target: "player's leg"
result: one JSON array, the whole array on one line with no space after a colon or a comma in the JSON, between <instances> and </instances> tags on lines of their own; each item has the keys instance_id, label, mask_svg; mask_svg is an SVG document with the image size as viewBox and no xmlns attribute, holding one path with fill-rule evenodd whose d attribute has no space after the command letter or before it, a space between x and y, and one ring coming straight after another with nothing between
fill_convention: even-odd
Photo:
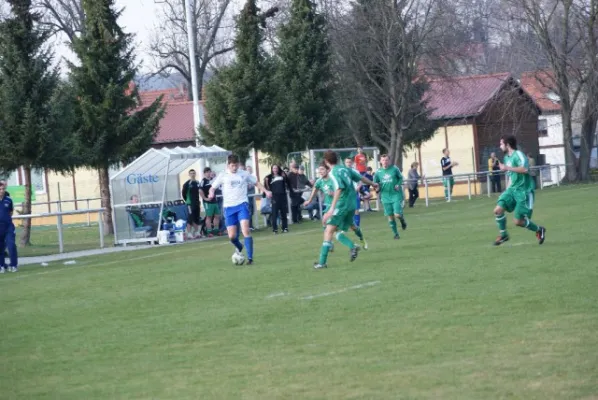
<instances>
[{"instance_id":1,"label":"player's leg","mask_svg":"<svg viewBox=\"0 0 598 400\"><path fill-rule=\"evenodd\" d=\"M282 232L284 233L288 233L288 201L285 196L282 201L281 204L280 211L280 215Z\"/></svg>"},{"instance_id":2,"label":"player's leg","mask_svg":"<svg viewBox=\"0 0 598 400\"><path fill-rule=\"evenodd\" d=\"M212 206L212 204L208 203L204 203L205 216L205 220L206 230L208 237L213 237L213 226L217 226L214 216Z\"/></svg>"},{"instance_id":3,"label":"player's leg","mask_svg":"<svg viewBox=\"0 0 598 400\"><path fill-rule=\"evenodd\" d=\"M243 248L242 244L240 243L237 229L237 225L239 224L239 206L231 207L225 208L224 212L225 216L225 223L227 230L228 236L231 243L235 248L237 252L242 252Z\"/></svg>"},{"instance_id":4,"label":"player's leg","mask_svg":"<svg viewBox=\"0 0 598 400\"><path fill-rule=\"evenodd\" d=\"M218 204L213 204L211 205L213 217L213 223L212 234L218 236L220 232L218 226L219 228L220 222L220 218L221 212L219 207Z\"/></svg>"},{"instance_id":5,"label":"player's leg","mask_svg":"<svg viewBox=\"0 0 598 400\"><path fill-rule=\"evenodd\" d=\"M247 254L248 264L253 264L253 239L251 235L250 225L249 220L250 222L251 215L248 203L243 203L240 207L239 211L238 216L240 222L241 228L244 238L244 242Z\"/></svg>"},{"instance_id":6,"label":"player's leg","mask_svg":"<svg viewBox=\"0 0 598 400\"><path fill-rule=\"evenodd\" d=\"M400 237L397 227L397 224L395 219L394 212L393 203L382 203L384 210L384 215L388 218L388 222L395 239L399 239Z\"/></svg>"},{"instance_id":7,"label":"player's leg","mask_svg":"<svg viewBox=\"0 0 598 400\"><path fill-rule=\"evenodd\" d=\"M350 250L350 261L354 261L357 257L360 249L345 233L350 229L353 224L353 217L354 213L351 209L343 214L339 215L336 235L336 239Z\"/></svg>"},{"instance_id":8,"label":"player's leg","mask_svg":"<svg viewBox=\"0 0 598 400\"><path fill-rule=\"evenodd\" d=\"M198 204L193 204L192 207L192 223L194 231L194 232L193 236L196 238L201 237L200 226L200 218L201 220L200 211L200 205Z\"/></svg>"},{"instance_id":9,"label":"player's leg","mask_svg":"<svg viewBox=\"0 0 598 400\"><path fill-rule=\"evenodd\" d=\"M17 272L18 266L18 256L16 242L16 237L15 228L13 224L11 224L8 229L7 233L5 237L5 243L9 253L10 261L9 270L12 272ZM2 252L2 257L4 257L4 244L0 243Z\"/></svg>"},{"instance_id":10,"label":"player's leg","mask_svg":"<svg viewBox=\"0 0 598 400\"><path fill-rule=\"evenodd\" d=\"M511 212L514 208L514 200L511 191L505 191L500 195L494 210L495 221L499 230L499 234L494 243L497 246L509 240L509 237L506 226L507 224L506 216L506 212Z\"/></svg>"},{"instance_id":11,"label":"player's leg","mask_svg":"<svg viewBox=\"0 0 598 400\"><path fill-rule=\"evenodd\" d=\"M324 230L322 248L321 246L318 262L314 263L314 269L321 269L327 267L327 258L330 251L331 253L333 246L332 239L337 228L330 220Z\"/></svg>"},{"instance_id":12,"label":"player's leg","mask_svg":"<svg viewBox=\"0 0 598 400\"><path fill-rule=\"evenodd\" d=\"M408 229L407 228L407 224L404 217L403 204L403 200L401 199L393 203L393 211L395 218L398 218L401 224L401 228L404 230Z\"/></svg>"},{"instance_id":13,"label":"player's leg","mask_svg":"<svg viewBox=\"0 0 598 400\"><path fill-rule=\"evenodd\" d=\"M454 178L451 176L449 180L450 188L450 193L452 199L453 190L455 183Z\"/></svg>"},{"instance_id":14,"label":"player's leg","mask_svg":"<svg viewBox=\"0 0 598 400\"><path fill-rule=\"evenodd\" d=\"M360 227L359 227L354 224L352 224L350 228L356 235L359 238L361 247L365 250L369 249L368 248L368 244L364 237L364 236Z\"/></svg>"},{"instance_id":15,"label":"player's leg","mask_svg":"<svg viewBox=\"0 0 598 400\"><path fill-rule=\"evenodd\" d=\"M360 225L360 212L361 200L359 194L360 193L357 193L356 198L356 208L354 213L353 222L355 225L355 226L359 227Z\"/></svg>"},{"instance_id":16,"label":"player's leg","mask_svg":"<svg viewBox=\"0 0 598 400\"><path fill-rule=\"evenodd\" d=\"M546 232L545 228L534 223L531 219L533 213L534 197L534 192L524 194L520 194L520 198L517 199L518 201L514 211L514 219L517 226L523 227L535 233L540 245L544 243Z\"/></svg>"},{"instance_id":17,"label":"player's leg","mask_svg":"<svg viewBox=\"0 0 598 400\"><path fill-rule=\"evenodd\" d=\"M447 178L443 178L443 182L444 190L445 200L449 201L449 179Z\"/></svg>"}]
</instances>

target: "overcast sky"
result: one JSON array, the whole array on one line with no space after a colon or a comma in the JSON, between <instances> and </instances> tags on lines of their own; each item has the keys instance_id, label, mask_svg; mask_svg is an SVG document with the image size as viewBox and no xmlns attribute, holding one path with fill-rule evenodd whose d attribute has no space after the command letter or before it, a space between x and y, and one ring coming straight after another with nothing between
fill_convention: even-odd
<instances>
[{"instance_id":1,"label":"overcast sky","mask_svg":"<svg viewBox=\"0 0 598 400\"><path fill-rule=\"evenodd\" d=\"M116 3L119 8L126 7L119 21L119 23L125 31L136 35L138 61L143 61L142 72L146 72L151 65L147 57L147 50L152 31L158 22L156 14L159 9L159 5L154 3L154 0L116 0ZM64 57L70 60L74 60L72 53L64 43L65 39L64 37L57 38L56 53L57 57Z\"/></svg>"}]
</instances>

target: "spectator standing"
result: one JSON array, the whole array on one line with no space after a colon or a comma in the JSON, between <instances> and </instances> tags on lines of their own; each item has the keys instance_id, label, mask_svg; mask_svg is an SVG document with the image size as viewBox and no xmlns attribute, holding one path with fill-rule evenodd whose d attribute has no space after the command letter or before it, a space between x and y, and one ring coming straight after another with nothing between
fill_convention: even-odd
<instances>
[{"instance_id":1,"label":"spectator standing","mask_svg":"<svg viewBox=\"0 0 598 400\"><path fill-rule=\"evenodd\" d=\"M491 182L492 188L492 193L498 193L502 192L501 184L500 165L500 160L496 156L495 152L492 152L488 161L489 178Z\"/></svg>"},{"instance_id":2,"label":"spectator standing","mask_svg":"<svg viewBox=\"0 0 598 400\"><path fill-rule=\"evenodd\" d=\"M304 202L303 193L307 186L312 187L312 183L308 179L304 172L304 166L299 167L295 161L292 161L290 167L291 171L288 175L288 179L290 186L291 210L291 215L293 223L300 223L302 219L301 212L301 207Z\"/></svg>"},{"instance_id":3,"label":"spectator standing","mask_svg":"<svg viewBox=\"0 0 598 400\"><path fill-rule=\"evenodd\" d=\"M271 173L264 178L264 187L272 193L272 204L271 221L273 232L274 234L278 234L278 217L280 216L283 234L288 232L288 223L287 212L288 208L287 193L290 189L289 179L277 164L271 167Z\"/></svg>"},{"instance_id":4,"label":"spectator standing","mask_svg":"<svg viewBox=\"0 0 598 400\"><path fill-rule=\"evenodd\" d=\"M196 178L196 171L192 168L189 172L189 179L184 184L182 190L182 196L188 208L188 226L187 224L188 237L193 238L197 238L201 236L199 229L201 219L200 212L200 183Z\"/></svg>"},{"instance_id":5,"label":"spectator standing","mask_svg":"<svg viewBox=\"0 0 598 400\"><path fill-rule=\"evenodd\" d=\"M18 256L16 244L16 236L15 227L12 218L14 207L12 200L6 193L6 185L0 182L0 254L2 255L0 265L0 273L5 273L7 269L5 263L5 251L8 247L10 262L8 269L9 272L18 272Z\"/></svg>"},{"instance_id":6,"label":"spectator standing","mask_svg":"<svg viewBox=\"0 0 598 400\"><path fill-rule=\"evenodd\" d=\"M408 180L409 202L409 208L413 208L416 201L419 197L418 184L421 178L417 169L419 165L418 161L411 164L411 168L408 173Z\"/></svg>"},{"instance_id":7,"label":"spectator standing","mask_svg":"<svg viewBox=\"0 0 598 400\"><path fill-rule=\"evenodd\" d=\"M445 197L446 201L449 202L452 197L452 194L454 185L454 181L452 168L458 166L458 163L451 160L450 156L450 152L448 148L444 148L443 151L443 156L441 159L441 164Z\"/></svg>"},{"instance_id":8,"label":"spectator standing","mask_svg":"<svg viewBox=\"0 0 598 400\"><path fill-rule=\"evenodd\" d=\"M532 155L532 153L527 153L529 168L529 174L531 178L531 180L533 184L533 189L535 190L537 186L537 175L536 162Z\"/></svg>"},{"instance_id":9,"label":"spectator standing","mask_svg":"<svg viewBox=\"0 0 598 400\"><path fill-rule=\"evenodd\" d=\"M360 197L364 205L364 210L369 211L367 212L372 212L371 205L370 201L371 199L370 185L362 184L359 191ZM373 171L372 167L367 167L365 174L361 175L363 176L373 182Z\"/></svg>"},{"instance_id":10,"label":"spectator standing","mask_svg":"<svg viewBox=\"0 0 598 400\"><path fill-rule=\"evenodd\" d=\"M207 167L204 170L204 176L200 183L201 190L199 194L204 202L205 216L206 232L209 238L220 234L220 222L221 210L218 203L218 199L216 198L210 200L208 197L212 184L212 172L211 168Z\"/></svg>"},{"instance_id":11,"label":"spectator standing","mask_svg":"<svg viewBox=\"0 0 598 400\"><path fill-rule=\"evenodd\" d=\"M357 149L357 153L354 158L355 168L363 177L366 174L367 170L367 156L365 155L361 146L360 145ZM373 175L372 178L368 178L369 180L373 179Z\"/></svg>"}]
</instances>

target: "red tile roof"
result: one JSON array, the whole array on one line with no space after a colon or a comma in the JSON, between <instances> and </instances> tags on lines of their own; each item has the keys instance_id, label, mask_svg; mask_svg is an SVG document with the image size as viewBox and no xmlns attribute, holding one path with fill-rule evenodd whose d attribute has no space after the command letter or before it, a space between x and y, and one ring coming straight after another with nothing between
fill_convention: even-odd
<instances>
[{"instance_id":1,"label":"red tile roof","mask_svg":"<svg viewBox=\"0 0 598 400\"><path fill-rule=\"evenodd\" d=\"M428 94L427 98L428 102L428 106L432 111L430 117L433 119L453 119L471 117L479 115L484 109L486 105L498 92L511 77L510 73L500 73L496 74L467 76L463 77L454 77L430 80Z\"/></svg>"},{"instance_id":2,"label":"red tile roof","mask_svg":"<svg viewBox=\"0 0 598 400\"><path fill-rule=\"evenodd\" d=\"M189 101L188 94L187 90L183 88L172 88L170 89L156 90L139 92L140 102L142 106L146 106L152 103L161 95L163 95L163 103L176 103L185 102Z\"/></svg>"},{"instance_id":3,"label":"red tile roof","mask_svg":"<svg viewBox=\"0 0 598 400\"><path fill-rule=\"evenodd\" d=\"M560 112L562 106L557 102L551 100L548 96L549 93L554 91L553 87L555 86L553 73L548 71L536 71L534 72L526 72L521 75L521 85L526 92L533 98L535 102L542 112Z\"/></svg>"},{"instance_id":4,"label":"red tile roof","mask_svg":"<svg viewBox=\"0 0 598 400\"><path fill-rule=\"evenodd\" d=\"M193 102L170 102L165 105L165 117L160 121L160 125L158 133L153 143L172 143L194 141L195 137L193 111ZM200 107L204 106L200 102Z\"/></svg>"}]
</instances>

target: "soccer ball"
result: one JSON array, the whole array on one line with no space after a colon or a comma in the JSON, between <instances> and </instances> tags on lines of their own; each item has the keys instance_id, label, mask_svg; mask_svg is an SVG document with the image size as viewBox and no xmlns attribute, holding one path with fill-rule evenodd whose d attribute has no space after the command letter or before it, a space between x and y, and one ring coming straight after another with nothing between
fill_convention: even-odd
<instances>
[{"instance_id":1,"label":"soccer ball","mask_svg":"<svg viewBox=\"0 0 598 400\"><path fill-rule=\"evenodd\" d=\"M245 261L245 257L242 253L234 252L231 258L234 265L243 265Z\"/></svg>"}]
</instances>

